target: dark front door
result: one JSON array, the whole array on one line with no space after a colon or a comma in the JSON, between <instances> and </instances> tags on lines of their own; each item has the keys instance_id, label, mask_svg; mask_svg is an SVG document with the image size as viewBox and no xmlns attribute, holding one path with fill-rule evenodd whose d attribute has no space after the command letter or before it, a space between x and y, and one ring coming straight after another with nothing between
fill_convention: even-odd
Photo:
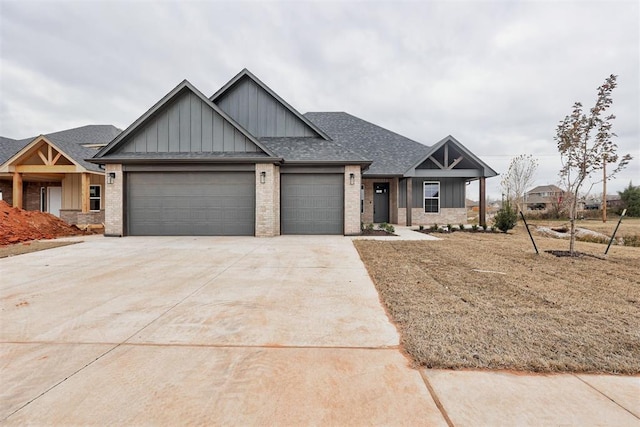
<instances>
[{"instance_id":1,"label":"dark front door","mask_svg":"<svg viewBox=\"0 0 640 427\"><path fill-rule=\"evenodd\" d=\"M389 183L374 183L374 222L377 223L389 222Z\"/></svg>"}]
</instances>

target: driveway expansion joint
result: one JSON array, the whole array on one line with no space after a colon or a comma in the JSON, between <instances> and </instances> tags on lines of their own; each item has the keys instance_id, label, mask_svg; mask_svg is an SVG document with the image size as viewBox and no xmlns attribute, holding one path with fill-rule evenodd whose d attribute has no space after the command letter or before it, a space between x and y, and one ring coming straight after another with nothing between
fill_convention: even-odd
<instances>
[{"instance_id":1,"label":"driveway expansion joint","mask_svg":"<svg viewBox=\"0 0 640 427\"><path fill-rule=\"evenodd\" d=\"M622 405L614 399L609 396L602 391L583 379L578 375L576 374L572 374L572 375L583 383L603 396L630 414L637 419L640 420L640 417Z\"/></svg>"}]
</instances>

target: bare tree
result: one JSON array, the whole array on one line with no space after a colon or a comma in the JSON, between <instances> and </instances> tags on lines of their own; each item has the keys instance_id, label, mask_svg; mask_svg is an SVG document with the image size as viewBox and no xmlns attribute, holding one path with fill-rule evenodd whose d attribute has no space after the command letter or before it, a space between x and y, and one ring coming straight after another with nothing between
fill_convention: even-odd
<instances>
[{"instance_id":1,"label":"bare tree","mask_svg":"<svg viewBox=\"0 0 640 427\"><path fill-rule=\"evenodd\" d=\"M594 172L602 170L606 163L618 163L615 169L607 177L611 178L626 166L632 158L628 153L620 158L617 154L617 146L612 140L616 135L612 131L612 125L615 115L604 116L613 102L611 94L616 85L617 75L610 75L598 89L596 104L588 112L583 112L582 102L574 102L572 113L564 118L557 127L557 133L555 139L561 157L562 165L560 176L570 196L569 218L571 226L570 253L574 255L575 241L575 223L578 207L578 196L583 184Z\"/></svg>"},{"instance_id":2,"label":"bare tree","mask_svg":"<svg viewBox=\"0 0 640 427\"><path fill-rule=\"evenodd\" d=\"M534 182L535 175L538 165L538 161L530 154L523 154L513 158L510 163L508 171L503 177L501 182L502 190L508 200L516 204L518 210L525 210L524 203L524 196L528 187Z\"/></svg>"}]
</instances>

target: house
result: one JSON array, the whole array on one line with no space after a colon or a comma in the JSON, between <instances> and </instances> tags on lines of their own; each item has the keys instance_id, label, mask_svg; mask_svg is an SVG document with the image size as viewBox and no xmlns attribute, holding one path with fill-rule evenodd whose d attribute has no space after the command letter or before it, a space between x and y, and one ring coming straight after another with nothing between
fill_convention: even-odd
<instances>
[{"instance_id":1,"label":"house","mask_svg":"<svg viewBox=\"0 0 640 427\"><path fill-rule=\"evenodd\" d=\"M553 208L557 208L562 203L564 195L564 191L555 185L545 185L541 186L537 186L525 194L525 203L527 210L549 210Z\"/></svg>"},{"instance_id":2,"label":"house","mask_svg":"<svg viewBox=\"0 0 640 427\"><path fill-rule=\"evenodd\" d=\"M358 234L362 223L385 222L404 225L466 222L466 183L480 179L481 223L484 219L485 179L498 174L450 135L430 147L343 112L317 112L301 114L246 68L208 98L185 79L99 152L89 161L105 165L107 175L105 235L240 235L273 236L284 234Z\"/></svg>"},{"instance_id":3,"label":"house","mask_svg":"<svg viewBox=\"0 0 640 427\"><path fill-rule=\"evenodd\" d=\"M0 137L0 198L13 206L29 210L37 210L51 213L71 224L85 225L92 224L100 224L104 222L104 171L96 164L90 163L85 160L96 154L98 148L105 145L122 131L110 125L90 125L20 140Z\"/></svg>"}]
</instances>

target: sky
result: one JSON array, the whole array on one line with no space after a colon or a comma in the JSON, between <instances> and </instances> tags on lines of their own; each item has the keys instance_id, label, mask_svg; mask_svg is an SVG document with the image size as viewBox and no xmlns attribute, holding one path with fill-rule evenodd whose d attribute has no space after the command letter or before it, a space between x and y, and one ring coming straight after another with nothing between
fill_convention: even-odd
<instances>
[{"instance_id":1,"label":"sky","mask_svg":"<svg viewBox=\"0 0 640 427\"><path fill-rule=\"evenodd\" d=\"M300 112L314 111L344 111L430 146L450 134L502 175L514 156L530 153L540 163L532 185L557 184L561 163L554 139L558 122L571 112L574 101L581 101L588 110L595 102L596 90L610 74L618 75L618 86L613 93L614 130L619 154L631 154L635 159L618 177L608 183L609 194L623 190L631 180L640 185L640 9L638 1L352 1L285 1L60 1L0 0L0 136L20 139L89 124L112 124L124 130L185 78L208 96L246 67ZM501 198L500 176L486 180L489 198ZM478 199L477 183L468 186L468 198ZM590 193L602 192L599 174Z\"/></svg>"}]
</instances>

